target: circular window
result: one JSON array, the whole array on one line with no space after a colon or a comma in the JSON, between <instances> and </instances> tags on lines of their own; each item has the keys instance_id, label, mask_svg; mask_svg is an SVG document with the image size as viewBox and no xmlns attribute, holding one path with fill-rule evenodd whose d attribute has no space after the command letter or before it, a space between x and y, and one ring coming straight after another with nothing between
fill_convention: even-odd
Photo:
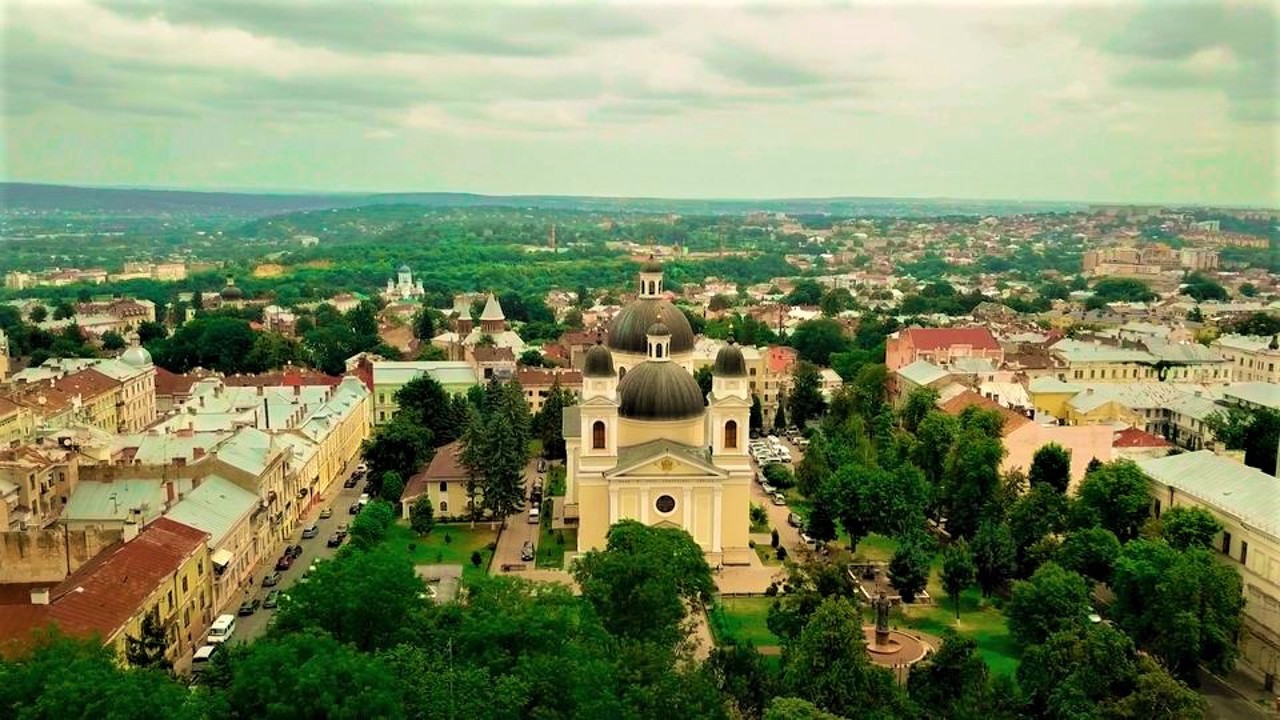
<instances>
[{"instance_id":1,"label":"circular window","mask_svg":"<svg viewBox=\"0 0 1280 720\"><path fill-rule=\"evenodd\" d=\"M669 495L662 495L657 498L655 505L658 512L666 514L671 512L674 510L676 503L675 499Z\"/></svg>"}]
</instances>

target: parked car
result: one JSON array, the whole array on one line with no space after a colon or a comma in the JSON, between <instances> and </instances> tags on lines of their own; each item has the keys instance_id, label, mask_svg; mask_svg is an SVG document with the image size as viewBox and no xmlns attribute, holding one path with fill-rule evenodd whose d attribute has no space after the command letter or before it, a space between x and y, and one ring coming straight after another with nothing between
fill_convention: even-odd
<instances>
[{"instance_id":1,"label":"parked car","mask_svg":"<svg viewBox=\"0 0 1280 720\"><path fill-rule=\"evenodd\" d=\"M775 506L786 506L786 500L784 496L780 493L775 492L772 496L772 501Z\"/></svg>"},{"instance_id":2,"label":"parked car","mask_svg":"<svg viewBox=\"0 0 1280 720\"><path fill-rule=\"evenodd\" d=\"M777 489L773 486L767 482L761 483L761 487L765 494L770 496L776 493Z\"/></svg>"},{"instance_id":3,"label":"parked car","mask_svg":"<svg viewBox=\"0 0 1280 720\"><path fill-rule=\"evenodd\" d=\"M522 547L521 552L521 560L526 562L534 560L535 554L535 548L532 541L526 541Z\"/></svg>"},{"instance_id":4,"label":"parked car","mask_svg":"<svg viewBox=\"0 0 1280 720\"><path fill-rule=\"evenodd\" d=\"M278 600L280 596L280 591L273 589L267 593L262 603L262 609L275 609L278 605Z\"/></svg>"},{"instance_id":5,"label":"parked car","mask_svg":"<svg viewBox=\"0 0 1280 720\"><path fill-rule=\"evenodd\" d=\"M204 671L211 659L218 649L219 645L203 645L194 652L191 668L192 674L198 674Z\"/></svg>"},{"instance_id":6,"label":"parked car","mask_svg":"<svg viewBox=\"0 0 1280 720\"><path fill-rule=\"evenodd\" d=\"M322 509L319 515L319 519L327 519L331 517L333 513L332 508L328 507Z\"/></svg>"},{"instance_id":7,"label":"parked car","mask_svg":"<svg viewBox=\"0 0 1280 720\"><path fill-rule=\"evenodd\" d=\"M347 478L344 482L343 487L347 489L354 488L359 483L360 477L354 474Z\"/></svg>"},{"instance_id":8,"label":"parked car","mask_svg":"<svg viewBox=\"0 0 1280 720\"><path fill-rule=\"evenodd\" d=\"M356 472L363 474L368 472L368 465L364 462L360 462L356 468Z\"/></svg>"},{"instance_id":9,"label":"parked car","mask_svg":"<svg viewBox=\"0 0 1280 720\"><path fill-rule=\"evenodd\" d=\"M358 515L362 508L362 506L359 502L351 504L348 511L350 515Z\"/></svg>"},{"instance_id":10,"label":"parked car","mask_svg":"<svg viewBox=\"0 0 1280 720\"><path fill-rule=\"evenodd\" d=\"M240 616L249 616L255 613L259 607L260 602L257 598L253 598L242 603L239 607L237 614Z\"/></svg>"},{"instance_id":11,"label":"parked car","mask_svg":"<svg viewBox=\"0 0 1280 720\"><path fill-rule=\"evenodd\" d=\"M274 567L277 572L287 571L292 566L294 558L286 553L278 559ZM266 580L264 577L264 586L266 586Z\"/></svg>"},{"instance_id":12,"label":"parked car","mask_svg":"<svg viewBox=\"0 0 1280 720\"><path fill-rule=\"evenodd\" d=\"M537 465L537 473L544 473L546 470L546 465L545 461L540 459Z\"/></svg>"},{"instance_id":13,"label":"parked car","mask_svg":"<svg viewBox=\"0 0 1280 720\"><path fill-rule=\"evenodd\" d=\"M327 542L327 546L333 548L339 547L342 544L345 534L336 532L329 536Z\"/></svg>"},{"instance_id":14,"label":"parked car","mask_svg":"<svg viewBox=\"0 0 1280 720\"><path fill-rule=\"evenodd\" d=\"M309 539L317 537L319 532L318 525L312 524L304 529L302 533L302 539Z\"/></svg>"},{"instance_id":15,"label":"parked car","mask_svg":"<svg viewBox=\"0 0 1280 720\"><path fill-rule=\"evenodd\" d=\"M262 587L272 587L276 586L280 583L282 576L280 572L274 572L262 578ZM288 558L288 562L291 566L292 560ZM282 561L287 559L286 555L282 560Z\"/></svg>"},{"instance_id":16,"label":"parked car","mask_svg":"<svg viewBox=\"0 0 1280 720\"><path fill-rule=\"evenodd\" d=\"M800 517L796 513L792 512L788 514L787 520L788 524L792 526L798 528L802 528L803 524Z\"/></svg>"},{"instance_id":17,"label":"parked car","mask_svg":"<svg viewBox=\"0 0 1280 720\"><path fill-rule=\"evenodd\" d=\"M802 530L800 533L800 537L803 542L808 545L815 545L816 543L815 539L808 535L806 531Z\"/></svg>"},{"instance_id":18,"label":"parked car","mask_svg":"<svg viewBox=\"0 0 1280 720\"><path fill-rule=\"evenodd\" d=\"M285 554L290 556L291 558L296 559L302 554L303 550L302 546L299 543L286 547Z\"/></svg>"},{"instance_id":19,"label":"parked car","mask_svg":"<svg viewBox=\"0 0 1280 720\"><path fill-rule=\"evenodd\" d=\"M539 523L540 519L540 512L539 507L535 506L530 508L528 515L528 522L531 524L535 524Z\"/></svg>"},{"instance_id":20,"label":"parked car","mask_svg":"<svg viewBox=\"0 0 1280 720\"><path fill-rule=\"evenodd\" d=\"M336 527L335 533L345 538L348 532L348 523L341 523Z\"/></svg>"}]
</instances>

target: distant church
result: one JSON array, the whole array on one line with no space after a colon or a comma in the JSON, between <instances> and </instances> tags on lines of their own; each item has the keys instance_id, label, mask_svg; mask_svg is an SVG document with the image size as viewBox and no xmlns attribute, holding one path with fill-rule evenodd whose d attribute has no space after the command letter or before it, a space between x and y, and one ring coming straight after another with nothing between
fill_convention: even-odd
<instances>
[{"instance_id":1,"label":"distant church","mask_svg":"<svg viewBox=\"0 0 1280 720\"><path fill-rule=\"evenodd\" d=\"M425 292L421 280L414 282L411 270L408 265L401 265L397 272L396 278L389 278L382 294L383 298L390 302L415 300L424 296Z\"/></svg>"},{"instance_id":2,"label":"distant church","mask_svg":"<svg viewBox=\"0 0 1280 720\"><path fill-rule=\"evenodd\" d=\"M640 270L639 297L622 309L609 325L607 345L599 343L585 354L582 401L564 411L564 432L567 448L566 516L579 518L578 552L605 547L608 528L622 519L633 519L652 526L678 527L689 532L713 564L748 564L752 551L749 547L749 486L753 473L747 450L750 401L745 358L732 341L721 349L713 366L713 390L705 399L691 371L694 335L687 319L679 309L662 299L662 266L652 260Z\"/></svg>"}]
</instances>

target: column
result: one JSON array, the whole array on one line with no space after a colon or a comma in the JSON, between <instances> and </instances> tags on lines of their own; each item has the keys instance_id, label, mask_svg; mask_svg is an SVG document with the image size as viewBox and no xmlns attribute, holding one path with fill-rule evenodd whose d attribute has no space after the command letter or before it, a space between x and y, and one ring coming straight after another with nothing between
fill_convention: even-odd
<instances>
[{"instance_id":1,"label":"column","mask_svg":"<svg viewBox=\"0 0 1280 720\"><path fill-rule=\"evenodd\" d=\"M714 489L714 497L712 515L712 552L719 552L722 550L721 541L722 489L718 484Z\"/></svg>"},{"instance_id":2,"label":"column","mask_svg":"<svg viewBox=\"0 0 1280 720\"><path fill-rule=\"evenodd\" d=\"M619 507L618 487L614 485L610 485L609 490L609 525L616 523L620 519L618 515Z\"/></svg>"},{"instance_id":3,"label":"column","mask_svg":"<svg viewBox=\"0 0 1280 720\"><path fill-rule=\"evenodd\" d=\"M650 487L647 485L640 487L639 496L639 502L640 506L639 511L639 518L641 523L647 525L650 523Z\"/></svg>"},{"instance_id":4,"label":"column","mask_svg":"<svg viewBox=\"0 0 1280 720\"><path fill-rule=\"evenodd\" d=\"M692 498L693 492L692 487L686 485L683 490L683 498L682 502L683 514L683 527L686 532L693 536L693 511Z\"/></svg>"}]
</instances>

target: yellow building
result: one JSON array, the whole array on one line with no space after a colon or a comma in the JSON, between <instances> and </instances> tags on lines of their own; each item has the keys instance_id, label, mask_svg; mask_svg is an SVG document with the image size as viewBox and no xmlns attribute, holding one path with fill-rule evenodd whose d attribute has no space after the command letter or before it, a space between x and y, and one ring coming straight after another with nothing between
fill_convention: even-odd
<instances>
[{"instance_id":1,"label":"yellow building","mask_svg":"<svg viewBox=\"0 0 1280 720\"><path fill-rule=\"evenodd\" d=\"M461 461L462 445L460 441L455 441L439 448L428 465L409 479L401 497L403 519L410 519L412 505L419 497L427 496L432 503L434 514L437 518L463 518L469 514L473 500L468 491L469 472ZM480 499L478 495L473 501L478 503Z\"/></svg>"},{"instance_id":2,"label":"yellow building","mask_svg":"<svg viewBox=\"0 0 1280 720\"><path fill-rule=\"evenodd\" d=\"M1156 516L1173 507L1200 507L1212 513L1224 527L1214 544L1222 559L1238 570L1242 578L1245 603L1242 627L1238 641L1241 661L1237 666L1255 677L1263 688L1272 689L1280 672L1280 479L1205 450L1138 462L1139 466L1152 479L1153 509Z\"/></svg>"},{"instance_id":3,"label":"yellow building","mask_svg":"<svg viewBox=\"0 0 1280 720\"><path fill-rule=\"evenodd\" d=\"M609 330L609 348L599 344L586 353L581 404L565 410L564 426L567 451L566 517L579 519L578 552L605 547L609 526L628 518L653 526L679 528L688 531L714 564L746 564L753 553L748 546L749 483L753 474L747 450L750 405L747 365L740 348L730 343L720 350L713 366L713 390L705 399L690 370L678 358L692 355L692 335L682 314L657 296L661 289L661 268L650 263L641 270L642 297L622 310ZM613 348L621 348L630 365L615 369ZM664 323L673 311L684 324L676 333ZM677 352L677 339L688 340L688 349ZM634 348L645 349L645 358L637 363Z\"/></svg>"},{"instance_id":4,"label":"yellow building","mask_svg":"<svg viewBox=\"0 0 1280 720\"><path fill-rule=\"evenodd\" d=\"M34 416L30 409L6 399L0 397L0 449L7 448L29 441L34 437Z\"/></svg>"},{"instance_id":5,"label":"yellow building","mask_svg":"<svg viewBox=\"0 0 1280 720\"><path fill-rule=\"evenodd\" d=\"M399 408L395 395L404 385L425 374L437 380L448 393L463 394L471 387L480 383L472 363L464 361L374 361L372 365L373 405L373 421L377 426L390 422Z\"/></svg>"}]
</instances>

